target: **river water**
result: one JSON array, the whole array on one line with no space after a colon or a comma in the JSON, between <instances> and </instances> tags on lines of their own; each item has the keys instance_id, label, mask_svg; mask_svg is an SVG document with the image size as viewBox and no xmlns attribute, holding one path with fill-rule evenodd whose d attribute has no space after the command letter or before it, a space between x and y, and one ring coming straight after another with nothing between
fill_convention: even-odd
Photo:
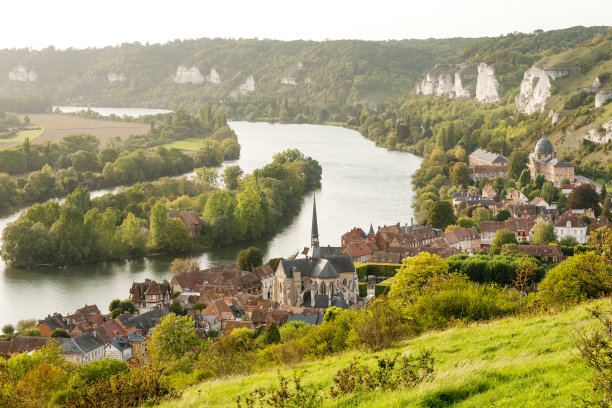
<instances>
[{"instance_id":1,"label":"river water","mask_svg":"<svg viewBox=\"0 0 612 408\"><path fill-rule=\"evenodd\" d=\"M267 253L265 258L287 256L309 245L313 195L316 194L318 221L321 245L339 246L341 235L356 225L367 231L371 221L374 226L409 222L414 213L411 205L414 197L410 182L411 176L420 165L422 158L403 152L392 152L378 147L355 131L339 127L311 125L287 125L263 123L233 122L229 124L235 131L242 147L240 160L224 164L238 164L247 174L269 162L273 154L289 148L296 148L319 161L323 169L322 188L304 198L301 210L288 226L274 236L251 243L211 249L203 253L194 254L202 267L227 263L234 263L238 252L245 247L255 244ZM0 261L0 326L26 318L41 318L52 312L69 313L86 304L97 304L104 312L113 298L127 299L132 282L150 278L160 280L169 279L168 267L174 256L157 256L60 268L49 268L25 270L14 268ZM0 212L0 230L17 218L20 208ZM107 191L92 192L92 196L99 196Z\"/></svg>"}]
</instances>

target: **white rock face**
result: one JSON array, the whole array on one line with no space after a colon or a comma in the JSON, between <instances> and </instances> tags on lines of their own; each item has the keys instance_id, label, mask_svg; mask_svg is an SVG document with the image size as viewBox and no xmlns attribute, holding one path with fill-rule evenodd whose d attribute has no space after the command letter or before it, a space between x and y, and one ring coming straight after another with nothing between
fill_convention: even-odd
<instances>
[{"instance_id":1,"label":"white rock face","mask_svg":"<svg viewBox=\"0 0 612 408\"><path fill-rule=\"evenodd\" d=\"M549 118L551 118L551 122L552 124L556 124L559 120L559 113L552 110L550 110L549 113Z\"/></svg>"},{"instance_id":2,"label":"white rock face","mask_svg":"<svg viewBox=\"0 0 612 408\"><path fill-rule=\"evenodd\" d=\"M297 85L297 83L295 79L293 79L291 75L288 75L281 78L281 82L282 84L291 85Z\"/></svg>"},{"instance_id":3,"label":"white rock face","mask_svg":"<svg viewBox=\"0 0 612 408\"><path fill-rule=\"evenodd\" d=\"M601 86L601 82L598 76L596 76L592 85L592 89L596 90L600 88Z\"/></svg>"},{"instance_id":4,"label":"white rock face","mask_svg":"<svg viewBox=\"0 0 612 408\"><path fill-rule=\"evenodd\" d=\"M107 77L108 81L111 82L117 82L115 81L121 82L125 81L127 79L124 73L118 73L110 72Z\"/></svg>"},{"instance_id":5,"label":"white rock face","mask_svg":"<svg viewBox=\"0 0 612 408\"><path fill-rule=\"evenodd\" d=\"M464 89L462 85L462 81L460 72L456 72L455 74L454 81L454 86L453 90L456 97L463 97L470 98L471 96L470 92L468 90Z\"/></svg>"},{"instance_id":6,"label":"white rock face","mask_svg":"<svg viewBox=\"0 0 612 408\"><path fill-rule=\"evenodd\" d=\"M612 120L611 120L601 125L605 132L601 133L596 130L597 129L592 129L585 135L585 139L590 140L596 143L604 144L612 141Z\"/></svg>"},{"instance_id":7,"label":"white rock face","mask_svg":"<svg viewBox=\"0 0 612 408\"><path fill-rule=\"evenodd\" d=\"M246 94L255 90L255 83L254 78L251 74L246 80L244 83L239 86L238 91L241 95L246 95Z\"/></svg>"},{"instance_id":8,"label":"white rock face","mask_svg":"<svg viewBox=\"0 0 612 408\"><path fill-rule=\"evenodd\" d=\"M604 105L607 101L612 99L612 90L604 90L606 91L601 91L596 94L594 104L595 102L595 107L598 108Z\"/></svg>"},{"instance_id":9,"label":"white rock face","mask_svg":"<svg viewBox=\"0 0 612 408\"><path fill-rule=\"evenodd\" d=\"M34 82L38 79L38 74L33 70L29 70L21 64L16 67L12 69L9 73L9 80L17 82Z\"/></svg>"},{"instance_id":10,"label":"white rock face","mask_svg":"<svg viewBox=\"0 0 612 408\"><path fill-rule=\"evenodd\" d=\"M481 102L488 103L498 102L500 98L499 93L499 83L495 76L494 69L486 64L482 63L478 65L478 74L476 88L476 99Z\"/></svg>"},{"instance_id":11,"label":"white rock face","mask_svg":"<svg viewBox=\"0 0 612 408\"><path fill-rule=\"evenodd\" d=\"M177 68L176 75L174 79L175 82L183 84L187 83L198 84L203 82L204 78L197 67L185 68L187 67L179 66Z\"/></svg>"},{"instance_id":12,"label":"white rock face","mask_svg":"<svg viewBox=\"0 0 612 408\"><path fill-rule=\"evenodd\" d=\"M219 74L214 67L212 67L210 73L206 78L207 81L214 84L220 84L222 83L221 78Z\"/></svg>"},{"instance_id":13,"label":"white rock face","mask_svg":"<svg viewBox=\"0 0 612 408\"><path fill-rule=\"evenodd\" d=\"M435 91L436 96L440 96L445 94L449 94L449 97L453 97L451 95L454 89L453 77L448 73L439 75L438 80L438 85Z\"/></svg>"},{"instance_id":14,"label":"white rock face","mask_svg":"<svg viewBox=\"0 0 612 408\"><path fill-rule=\"evenodd\" d=\"M543 112L547 101L551 94L551 81L569 74L569 71L556 71L544 70L535 66L530 68L525 72L523 80L520 87L520 92L515 101L516 106L518 110L524 113L531 114L537 112Z\"/></svg>"}]
</instances>

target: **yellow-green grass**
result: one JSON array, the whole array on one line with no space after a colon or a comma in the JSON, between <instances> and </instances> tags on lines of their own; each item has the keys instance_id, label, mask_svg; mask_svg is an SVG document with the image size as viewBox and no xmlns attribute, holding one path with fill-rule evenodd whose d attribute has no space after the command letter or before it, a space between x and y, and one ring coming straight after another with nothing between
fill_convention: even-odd
<instances>
[{"instance_id":1,"label":"yellow-green grass","mask_svg":"<svg viewBox=\"0 0 612 408\"><path fill-rule=\"evenodd\" d=\"M609 308L609 300L588 303L557 314L518 318L514 317L486 323L454 328L438 332L431 332L379 353L368 353L355 351L281 370L282 375L290 375L296 370L303 371L303 384L310 387L319 387L325 398L322 407L521 407L570 407L574 398L588 396L592 371L583 363L577 353L574 340L576 328L590 329L594 324L589 318L585 307L597 304ZM410 353L424 349L433 349L435 360L435 379L412 389L363 393L340 399L330 399L328 391L335 373L359 356L363 362L374 364L376 356L391 355L397 352ZM243 395L257 388L277 383L275 369L266 372L205 382L188 389L181 398L160 404L162 408L195 407L233 407L237 396Z\"/></svg>"},{"instance_id":2,"label":"yellow-green grass","mask_svg":"<svg viewBox=\"0 0 612 408\"><path fill-rule=\"evenodd\" d=\"M0 143L9 143L14 142L23 143L27 137L30 141L34 141L38 137L44 132L44 128L39 126L39 129L31 129L19 131L16 135L8 138L4 138L0 137Z\"/></svg>"},{"instance_id":3,"label":"yellow-green grass","mask_svg":"<svg viewBox=\"0 0 612 408\"><path fill-rule=\"evenodd\" d=\"M196 151L200 149L201 145L205 138L199 138L189 138L173 142L166 145L165 146L169 148L175 148L183 150Z\"/></svg>"}]
</instances>

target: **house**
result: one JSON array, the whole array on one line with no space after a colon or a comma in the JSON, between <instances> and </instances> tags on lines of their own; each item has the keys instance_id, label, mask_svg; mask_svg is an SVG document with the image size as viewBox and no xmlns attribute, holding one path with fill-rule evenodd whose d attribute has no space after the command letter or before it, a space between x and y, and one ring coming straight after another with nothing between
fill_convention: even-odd
<instances>
[{"instance_id":1,"label":"house","mask_svg":"<svg viewBox=\"0 0 612 408\"><path fill-rule=\"evenodd\" d=\"M469 155L468 159L469 165L472 171L472 178L476 181L483 179L494 179L498 177L502 177L507 178L508 176L507 170L508 162L506 158L500 155L479 149Z\"/></svg>"},{"instance_id":2,"label":"house","mask_svg":"<svg viewBox=\"0 0 612 408\"><path fill-rule=\"evenodd\" d=\"M569 195L577 186L577 184L569 183L571 184L564 184L561 186L562 194L566 196L570 196Z\"/></svg>"},{"instance_id":3,"label":"house","mask_svg":"<svg viewBox=\"0 0 612 408\"><path fill-rule=\"evenodd\" d=\"M73 338L68 339L60 338L60 344L62 347L62 356L68 361L80 365L94 361L103 359L105 355L105 344L103 340L94 333L88 332Z\"/></svg>"},{"instance_id":4,"label":"house","mask_svg":"<svg viewBox=\"0 0 612 408\"><path fill-rule=\"evenodd\" d=\"M129 341L119 337L113 339L105 346L104 353L105 357L112 358L116 359L122 362L124 362L132 358L132 346Z\"/></svg>"},{"instance_id":5,"label":"house","mask_svg":"<svg viewBox=\"0 0 612 408\"><path fill-rule=\"evenodd\" d=\"M98 305L86 305L83 307L76 310L74 314L68 315L66 317L70 331L71 336L77 336L84 333L92 332L105 323L111 320L110 315L102 314L97 306Z\"/></svg>"},{"instance_id":6,"label":"house","mask_svg":"<svg viewBox=\"0 0 612 408\"><path fill-rule=\"evenodd\" d=\"M344 249L349 243L359 242L367 239L370 234L366 234L361 228L355 227L352 230L342 235L341 240L341 245ZM373 229L371 225L370 231L373 236Z\"/></svg>"},{"instance_id":7,"label":"house","mask_svg":"<svg viewBox=\"0 0 612 408\"><path fill-rule=\"evenodd\" d=\"M399 264L401 261L401 254L399 253L387 252L383 251L379 251L372 254L372 256L368 259L367 263L384 263Z\"/></svg>"},{"instance_id":8,"label":"house","mask_svg":"<svg viewBox=\"0 0 612 408\"><path fill-rule=\"evenodd\" d=\"M526 204L530 204L530 201L520 190L516 189L515 190L507 194L504 200L503 199L504 203L509 204L519 204L521 205Z\"/></svg>"},{"instance_id":9,"label":"house","mask_svg":"<svg viewBox=\"0 0 612 408\"><path fill-rule=\"evenodd\" d=\"M356 270L352 258L348 255L328 255L324 253L319 245L318 228L315 202L313 206L313 212L311 234L311 247L305 257L280 261L276 271L273 290L273 300L282 305L297 306L308 306L318 308L330 307L337 298L336 302L345 302L349 304L356 304L358 291Z\"/></svg>"},{"instance_id":10,"label":"house","mask_svg":"<svg viewBox=\"0 0 612 408\"><path fill-rule=\"evenodd\" d=\"M489 183L488 183L483 187L482 192L482 198L496 201L499 200L499 192L497 189L493 188L491 184Z\"/></svg>"},{"instance_id":11,"label":"house","mask_svg":"<svg viewBox=\"0 0 612 408\"><path fill-rule=\"evenodd\" d=\"M46 345L50 341L58 341L58 338L32 336L13 336L9 341L0 341L0 356L4 356L8 357L24 353L28 353L41 348Z\"/></svg>"},{"instance_id":12,"label":"house","mask_svg":"<svg viewBox=\"0 0 612 408\"><path fill-rule=\"evenodd\" d=\"M200 230L202 226L205 222L204 218L200 217L195 211L188 211L185 210L181 211L168 211L167 215L169 219L170 218L179 218L183 223L186 227L192 237L200 235Z\"/></svg>"},{"instance_id":13,"label":"house","mask_svg":"<svg viewBox=\"0 0 612 408\"><path fill-rule=\"evenodd\" d=\"M127 335L128 331L123 328L116 320L111 320L95 330L96 334L107 344L113 339L119 336Z\"/></svg>"},{"instance_id":14,"label":"house","mask_svg":"<svg viewBox=\"0 0 612 408\"><path fill-rule=\"evenodd\" d=\"M156 281L147 278L144 282L133 282L132 287L130 290L130 299L134 304L136 309L142 312L148 311L149 310L156 306L169 307L173 298L173 293L172 286L165 280L161 283L157 283Z\"/></svg>"},{"instance_id":15,"label":"house","mask_svg":"<svg viewBox=\"0 0 612 408\"><path fill-rule=\"evenodd\" d=\"M552 143L543 135L541 139L537 142L535 147L528 159L527 166L530 171L532 180L539 175L543 175L549 181L553 182L556 187L560 186L562 180L567 179L570 183L574 183L575 169L573 164L562 161L557 158Z\"/></svg>"},{"instance_id":16,"label":"house","mask_svg":"<svg viewBox=\"0 0 612 408\"><path fill-rule=\"evenodd\" d=\"M128 334L134 332L135 332L142 336L148 336L152 331L160 322L161 318L169 314L169 310L158 306L156 306L149 311L136 315L130 315L126 313L119 315L115 320Z\"/></svg>"},{"instance_id":17,"label":"house","mask_svg":"<svg viewBox=\"0 0 612 408\"><path fill-rule=\"evenodd\" d=\"M69 332L70 330L67 319L65 319L62 315L58 313L54 313L53 315L49 315L45 318L38 321L38 325L37 327L41 333L45 337L49 337L55 329L63 329Z\"/></svg>"},{"instance_id":18,"label":"house","mask_svg":"<svg viewBox=\"0 0 612 408\"><path fill-rule=\"evenodd\" d=\"M517 245L518 252L519 252L528 256L535 257L539 257L542 261L551 263L555 263L560 262L563 258L563 254L559 246L555 245Z\"/></svg>"},{"instance_id":19,"label":"house","mask_svg":"<svg viewBox=\"0 0 612 408\"><path fill-rule=\"evenodd\" d=\"M224 328L226 322L230 320L234 320L234 314L230 308L223 299L216 299L210 303L202 313L202 314L207 315L214 315L221 324L222 328Z\"/></svg>"},{"instance_id":20,"label":"house","mask_svg":"<svg viewBox=\"0 0 612 408\"><path fill-rule=\"evenodd\" d=\"M600 217L594 219L588 226L588 234L590 235L596 230L600 228L609 227L612 225L608 219L604 216L600 216Z\"/></svg>"},{"instance_id":21,"label":"house","mask_svg":"<svg viewBox=\"0 0 612 408\"><path fill-rule=\"evenodd\" d=\"M251 272L254 275L261 281L261 294L264 299L272 299L273 286L274 282L274 271L269 264L264 264L253 269Z\"/></svg>"},{"instance_id":22,"label":"house","mask_svg":"<svg viewBox=\"0 0 612 408\"><path fill-rule=\"evenodd\" d=\"M128 341L132 348L132 358L138 358L144 355L146 340L144 337L135 332L133 332L121 337Z\"/></svg>"},{"instance_id":23,"label":"house","mask_svg":"<svg viewBox=\"0 0 612 408\"><path fill-rule=\"evenodd\" d=\"M518 242L533 242L533 231L538 219L542 219L535 216L519 217L515 217L509 218L504 221L482 221L480 225L481 233L481 245L486 247L491 245L497 231L500 230L508 230L514 232L516 238Z\"/></svg>"},{"instance_id":24,"label":"house","mask_svg":"<svg viewBox=\"0 0 612 408\"><path fill-rule=\"evenodd\" d=\"M558 240L560 241L565 238L572 237L580 244L584 244L587 242L588 228L587 224L579 215L566 213L559 219L555 223L554 229Z\"/></svg>"},{"instance_id":25,"label":"house","mask_svg":"<svg viewBox=\"0 0 612 408\"><path fill-rule=\"evenodd\" d=\"M320 314L292 314L288 316L287 322L295 321L297 322L301 322L312 325L321 325L323 322L324 315Z\"/></svg>"},{"instance_id":26,"label":"house","mask_svg":"<svg viewBox=\"0 0 612 408\"><path fill-rule=\"evenodd\" d=\"M444 232L439 240L443 240L442 245L446 244L450 247L457 249L460 253L475 253L479 251L481 246L481 238L480 234L476 228L472 227L473 228L465 228L452 231Z\"/></svg>"},{"instance_id":27,"label":"house","mask_svg":"<svg viewBox=\"0 0 612 408\"><path fill-rule=\"evenodd\" d=\"M352 242L346 245L341 253L351 256L354 262L366 262L370 257L373 251L370 245L369 245L364 241L360 241L356 242Z\"/></svg>"}]
</instances>

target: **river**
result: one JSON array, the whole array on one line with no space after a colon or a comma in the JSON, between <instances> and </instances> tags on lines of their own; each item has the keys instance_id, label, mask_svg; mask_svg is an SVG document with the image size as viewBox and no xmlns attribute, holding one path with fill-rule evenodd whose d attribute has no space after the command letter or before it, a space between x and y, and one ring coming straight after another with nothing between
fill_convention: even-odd
<instances>
[{"instance_id":1,"label":"river","mask_svg":"<svg viewBox=\"0 0 612 408\"><path fill-rule=\"evenodd\" d=\"M409 153L388 151L378 147L355 131L339 127L312 125L287 125L263 123L233 122L229 124L235 131L242 147L240 160L224 164L238 164L247 174L269 162L273 154L289 148L296 148L319 161L323 168L322 187L305 198L300 212L290 224L274 236L254 243L266 252L265 259L289 255L309 245L313 195L316 194L319 231L321 245L339 246L341 235L355 226L368 229L371 221L374 226L396 223L409 223L414 211L411 206L414 196L410 182L411 176L420 165L422 159ZM113 298L127 299L133 281L142 281L146 278L161 280L170 278L168 267L174 256L157 256L60 268L49 268L25 270L14 268L0 261L0 326L26 318L41 318L56 311L65 314L87 304L97 304L104 312ZM227 263L234 263L239 250L252 244L241 244L220 248L216 248L195 255L202 267ZM17 218L20 208L0 213L0 230ZM106 191L96 191L91 196L101 195Z\"/></svg>"}]
</instances>

